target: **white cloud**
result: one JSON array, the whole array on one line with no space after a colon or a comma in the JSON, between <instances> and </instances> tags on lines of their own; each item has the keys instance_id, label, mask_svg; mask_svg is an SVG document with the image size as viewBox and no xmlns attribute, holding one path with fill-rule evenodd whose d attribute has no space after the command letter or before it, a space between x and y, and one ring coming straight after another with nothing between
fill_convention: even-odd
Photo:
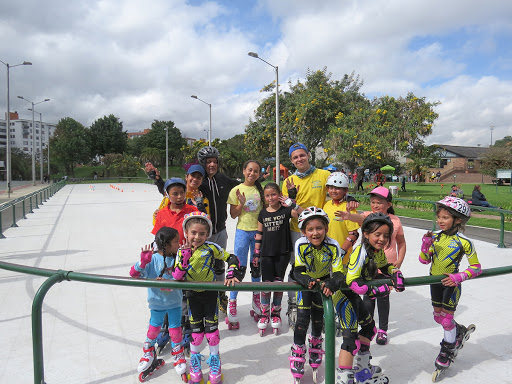
<instances>
[{"instance_id":1,"label":"white cloud","mask_svg":"<svg viewBox=\"0 0 512 384\"><path fill-rule=\"evenodd\" d=\"M28 115L25 104L14 97L19 94L34 102L48 97L53 101L40 107L44 119L56 122L63 117L70 116L87 125L106 114L113 113L122 120L126 129L133 131L148 128L154 119L173 120L187 137L204 137L209 124L208 106L189 97L193 94L212 104L213 137L228 138L243 131L259 101L264 97L258 90L276 78L272 68L246 55L248 51L256 51L267 61L279 67L280 83L284 90L289 79L303 78L307 68L320 69L326 66L335 79L353 71L364 79L363 91L369 95L388 94L398 96L410 92L444 102L437 109L440 115L430 142L448 141L452 144L485 144L489 125L496 125L493 137L498 138L510 134L510 82L485 72L477 73L466 59L471 52L496 53L496 58L485 70L510 71L512 59L509 52L498 50L499 38L509 38L511 33L512 3L492 0L483 5L476 1L457 1L404 2L400 0L353 2L292 0L273 1L262 0L250 11L241 2L237 10L232 3L209 1L195 7L182 0L154 0L150 2L112 0L81 2L51 0L44 2L23 0L0 5L0 60L15 64L26 60L34 62L32 67L13 68L11 75L11 108ZM479 31L462 42L455 55L443 38L467 29ZM269 18L279 25L279 40L263 41L257 32ZM429 42L413 50L409 47L413 38L432 36ZM258 16L253 29L241 21L247 11ZM0 76L0 90L5 88L5 76ZM5 100L0 98L0 109L5 110Z\"/></svg>"}]
</instances>

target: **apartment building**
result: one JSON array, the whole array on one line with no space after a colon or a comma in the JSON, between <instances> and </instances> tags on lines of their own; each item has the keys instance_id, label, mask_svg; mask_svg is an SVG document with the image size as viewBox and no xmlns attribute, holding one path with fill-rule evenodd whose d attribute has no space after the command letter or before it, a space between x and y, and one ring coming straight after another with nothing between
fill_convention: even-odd
<instances>
[{"instance_id":1,"label":"apartment building","mask_svg":"<svg viewBox=\"0 0 512 384\"><path fill-rule=\"evenodd\" d=\"M34 139L32 131L32 119L20 119L18 112L11 112L10 117L10 123L9 132L7 135L6 120L0 120L0 148L6 148L8 138L10 141L11 148L19 148L25 153L32 154L33 142ZM40 122L39 120L35 120L35 138L36 156L47 147L49 138L54 132L56 128L56 124L44 122Z\"/></svg>"}]
</instances>

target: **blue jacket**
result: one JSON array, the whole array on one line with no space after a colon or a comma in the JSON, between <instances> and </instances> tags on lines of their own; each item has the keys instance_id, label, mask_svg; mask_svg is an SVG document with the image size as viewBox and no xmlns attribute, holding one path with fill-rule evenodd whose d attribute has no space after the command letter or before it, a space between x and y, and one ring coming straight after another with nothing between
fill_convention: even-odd
<instances>
[{"instance_id":1,"label":"blue jacket","mask_svg":"<svg viewBox=\"0 0 512 384\"><path fill-rule=\"evenodd\" d=\"M183 294L181 289L164 290L159 288L148 288L148 301L150 309L159 310L164 310L181 307ZM140 261L136 263L134 267L140 274L139 278L152 279L159 277L161 272L164 267L164 257L158 253L153 253L151 262L143 268L140 267ZM175 261L175 257L165 257L166 266L166 270L162 276L163 279L169 280L173 280L172 273L174 269Z\"/></svg>"}]
</instances>

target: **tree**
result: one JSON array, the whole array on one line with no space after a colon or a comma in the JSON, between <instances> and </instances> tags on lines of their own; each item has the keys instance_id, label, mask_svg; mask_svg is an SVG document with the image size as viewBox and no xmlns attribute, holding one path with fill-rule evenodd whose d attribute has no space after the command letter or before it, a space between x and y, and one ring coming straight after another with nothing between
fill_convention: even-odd
<instances>
[{"instance_id":1,"label":"tree","mask_svg":"<svg viewBox=\"0 0 512 384\"><path fill-rule=\"evenodd\" d=\"M482 173L495 177L497 169L512 169L512 139L511 141L505 142L499 143L499 146L495 145L491 147L486 151L482 157L482 165L480 168Z\"/></svg>"},{"instance_id":2,"label":"tree","mask_svg":"<svg viewBox=\"0 0 512 384\"><path fill-rule=\"evenodd\" d=\"M151 148L159 150L161 154L161 159L163 159L163 164L165 164L166 134L165 128L168 128L168 154L171 165L180 162L182 159L182 155L180 149L187 144L185 139L183 138L180 130L174 126L174 122L170 121L161 121L155 120L152 124L149 132L140 138L142 141L142 152L147 148Z\"/></svg>"},{"instance_id":3,"label":"tree","mask_svg":"<svg viewBox=\"0 0 512 384\"><path fill-rule=\"evenodd\" d=\"M406 164L406 168L410 171L412 175L420 175L420 181L425 181L425 177L427 174L430 168L437 167L439 163L440 158L439 153L439 148L437 145L425 146L421 143L416 144L418 145L412 147L407 157L410 161Z\"/></svg>"},{"instance_id":4,"label":"tree","mask_svg":"<svg viewBox=\"0 0 512 384\"><path fill-rule=\"evenodd\" d=\"M180 151L183 157L183 164L193 164L197 163L197 154L200 149L208 145L206 141L200 140L196 140L190 145L185 145L180 148ZM212 144L213 147L219 141L216 138Z\"/></svg>"},{"instance_id":5,"label":"tree","mask_svg":"<svg viewBox=\"0 0 512 384\"><path fill-rule=\"evenodd\" d=\"M27 180L31 178L31 155L25 153L20 149L16 147L11 147L10 151L11 155L11 180ZM5 159L5 147L0 150L0 159ZM6 178L6 173L3 173L4 179Z\"/></svg>"},{"instance_id":6,"label":"tree","mask_svg":"<svg viewBox=\"0 0 512 384\"><path fill-rule=\"evenodd\" d=\"M219 142L216 147L220 153L220 167L224 173L231 177L242 177L242 166L249 158L245 150L245 138L243 134L238 134L229 139Z\"/></svg>"},{"instance_id":7,"label":"tree","mask_svg":"<svg viewBox=\"0 0 512 384\"><path fill-rule=\"evenodd\" d=\"M131 177L135 177L142 166L139 161L131 155L125 154L111 154L106 154L102 159L105 166L106 177L114 176Z\"/></svg>"},{"instance_id":8,"label":"tree","mask_svg":"<svg viewBox=\"0 0 512 384\"><path fill-rule=\"evenodd\" d=\"M90 127L91 143L91 150L92 156L103 156L108 153L123 153L127 147L127 140L128 140L126 131L123 131L123 123L119 119L112 114L96 120Z\"/></svg>"},{"instance_id":9,"label":"tree","mask_svg":"<svg viewBox=\"0 0 512 384\"><path fill-rule=\"evenodd\" d=\"M89 161L90 157L90 136L88 130L80 123L69 117L67 117L60 120L57 125L54 133L50 139L50 145L52 149L52 162L56 163L63 167L68 175L74 176L74 168L76 164Z\"/></svg>"},{"instance_id":10,"label":"tree","mask_svg":"<svg viewBox=\"0 0 512 384\"><path fill-rule=\"evenodd\" d=\"M362 97L358 92L363 83L354 74L346 75L340 80L331 80L332 74L325 69L314 71L307 70L306 82L297 81L295 84L289 83L290 91L280 95L279 99L280 117L280 144L282 148L281 162L289 162L287 150L290 145L299 140L311 149L313 164L316 160L315 149L323 146L337 115L345 112L346 107L350 101ZM275 96L270 96L262 101L255 112L255 120L250 120L246 130L246 143L248 154L251 158L270 157L275 153ZM263 88L262 91L271 92L276 85L273 83ZM323 158L316 166L323 166L326 158Z\"/></svg>"}]
</instances>

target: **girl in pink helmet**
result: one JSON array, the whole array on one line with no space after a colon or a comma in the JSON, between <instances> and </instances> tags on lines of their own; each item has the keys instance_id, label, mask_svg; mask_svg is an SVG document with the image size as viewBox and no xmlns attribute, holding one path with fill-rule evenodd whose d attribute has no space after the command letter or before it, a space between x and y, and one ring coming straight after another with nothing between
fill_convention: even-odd
<instances>
[{"instance_id":1,"label":"girl in pink helmet","mask_svg":"<svg viewBox=\"0 0 512 384\"><path fill-rule=\"evenodd\" d=\"M335 214L345 220L349 220L362 224L363 220L372 213L382 213L389 216L393 224L393 231L389 243L384 249L386 257L389 263L399 269L404 261L406 250L406 243L403 228L400 219L394 213L391 194L388 188L381 186L374 189L370 192L370 205L371 211L366 211L361 214L357 214L340 211L336 212ZM389 295L384 295L373 300L366 296L363 299L373 318L375 309L375 304L377 304L379 323L379 328L376 338L376 343L380 345L386 345L389 339L387 334L390 308L390 300ZM375 278L383 278L384 276L377 275Z\"/></svg>"}]
</instances>

